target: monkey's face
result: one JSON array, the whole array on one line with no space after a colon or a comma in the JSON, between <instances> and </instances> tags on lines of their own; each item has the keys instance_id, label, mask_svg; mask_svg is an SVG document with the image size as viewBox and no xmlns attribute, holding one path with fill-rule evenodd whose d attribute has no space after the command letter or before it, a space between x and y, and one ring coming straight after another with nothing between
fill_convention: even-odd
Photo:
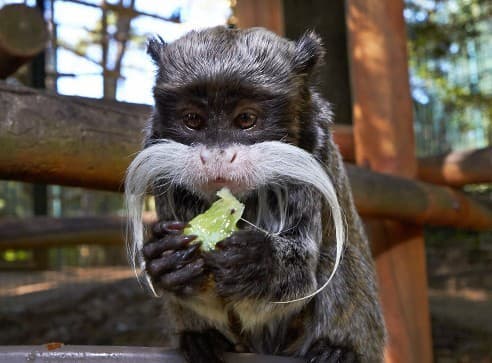
<instances>
[{"instance_id":1,"label":"monkey's face","mask_svg":"<svg viewBox=\"0 0 492 363\"><path fill-rule=\"evenodd\" d=\"M257 156L246 146L265 141L291 140L289 127L292 116L285 105L285 99L269 94L261 94L238 84L233 87L226 82L219 84L192 84L178 90L174 89L175 94L163 93L158 85L155 89L156 109L153 130L153 140L171 140L189 146L186 163L191 172L183 180L195 190L209 195L224 186L229 187L234 194L253 189L255 185L249 176L252 170L251 165Z\"/></svg>"},{"instance_id":2,"label":"monkey's face","mask_svg":"<svg viewBox=\"0 0 492 363\"><path fill-rule=\"evenodd\" d=\"M252 165L256 164L259 156L246 146L269 141L280 141L298 145L313 132L312 126L303 121L304 113L309 112L309 74L321 55L322 51L318 39L313 36L306 36L296 43L288 41L264 30L237 31L218 27L199 32L192 32L168 46L155 39L150 41L148 50L158 67L156 83L154 90L155 108L151 128L146 141L147 146L163 140L170 140L189 146L185 161L190 171L181 176L181 181L186 187L202 194L209 194L226 185L235 193L241 193L255 188L256 183L252 177Z\"/></svg>"},{"instance_id":3,"label":"monkey's face","mask_svg":"<svg viewBox=\"0 0 492 363\"><path fill-rule=\"evenodd\" d=\"M125 184L125 195L133 244L132 261L143 245L143 235L141 211L145 193L152 190L164 208L172 210L175 193L180 193L184 189L211 202L216 190L224 186L229 187L236 196L247 202L249 193L257 193L257 222L273 233L282 233L288 218L284 195L288 194L288 184L295 183L305 185L317 191L323 196L332 212L337 238L337 264L340 258L344 237L342 214L333 184L318 157L325 146L327 131L320 126L320 116L329 117L329 110L311 90L311 76L324 52L320 42L315 34L306 34L294 43L263 29L233 30L219 27L197 32L192 32L168 45L157 39L150 40L148 50L158 68L154 90L155 109L147 135L145 147L135 158L128 169ZM266 216L262 222L264 208L269 202L264 190L273 190L277 196L278 207L274 217Z\"/></svg>"}]
</instances>

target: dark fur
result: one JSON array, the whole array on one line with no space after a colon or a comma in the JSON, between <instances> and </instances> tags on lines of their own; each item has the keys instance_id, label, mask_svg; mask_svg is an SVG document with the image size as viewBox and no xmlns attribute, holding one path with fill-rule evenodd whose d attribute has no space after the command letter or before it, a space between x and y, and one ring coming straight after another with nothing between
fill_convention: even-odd
<instances>
[{"instance_id":1,"label":"dark fur","mask_svg":"<svg viewBox=\"0 0 492 363\"><path fill-rule=\"evenodd\" d=\"M177 323L176 328L181 335L181 346L190 362L221 362L220 351L230 347L222 341L227 338L237 347L247 351L307 357L313 362L381 362L385 332L378 301L374 270L367 239L355 209L340 155L330 135L331 115L329 104L319 96L314 87L315 74L324 54L319 38L310 32L294 43L262 29L234 30L219 27L190 33L168 46L158 38L149 41L148 51L158 68L154 91L156 107L146 138L146 146L163 137L186 144L227 145L234 143L249 144L272 140L282 140L298 146L313 154L325 167L335 186L347 223L347 240L341 265L330 284L314 298L300 303L274 306L271 301L286 300L308 294L326 281L332 269L335 253L335 244L329 211L316 191L305 185L287 185L289 217L287 231L277 236L268 235L246 227L221 243L216 251L207 254L191 250L179 231L164 229L153 233L157 244L143 252L149 266L154 263L154 270L147 268L154 282L165 292ZM156 190L159 220L189 220L209 206L208 202L177 185L172 192L177 216L171 213L167 199ZM259 123L252 131L246 132L230 127L230 115L237 102L244 99L256 103L262 111ZM187 129L179 119L179 109L189 103L198 104L208 116L208 128L198 132ZM217 294L220 307L228 316L228 323L223 325L195 310L197 304L207 309L205 290ZM253 192L246 201L246 219L255 221L257 197ZM240 318L246 306L254 318L262 320L254 326L246 327ZM319 245L305 239L307 233L319 237ZM270 218L274 220L276 203L271 202ZM207 277L211 272L214 280L211 288ZM203 351L212 345L216 348L204 355ZM267 189L268 198L274 199L273 191ZM262 315L267 307L271 313ZM154 247L159 249L156 257Z\"/></svg>"}]
</instances>

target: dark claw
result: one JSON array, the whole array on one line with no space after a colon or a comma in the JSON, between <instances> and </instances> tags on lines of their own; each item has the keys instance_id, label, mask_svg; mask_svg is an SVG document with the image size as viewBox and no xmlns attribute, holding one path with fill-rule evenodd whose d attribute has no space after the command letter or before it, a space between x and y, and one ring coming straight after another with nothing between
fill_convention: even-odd
<instances>
[{"instance_id":1,"label":"dark claw","mask_svg":"<svg viewBox=\"0 0 492 363\"><path fill-rule=\"evenodd\" d=\"M179 250L173 253L167 254L163 254L161 258L155 259L147 264L147 270L151 276L155 278L158 275L164 271L182 268L181 267L185 264L191 261L191 260L195 255L201 244L193 244L192 246L184 250Z\"/></svg>"},{"instance_id":2,"label":"dark claw","mask_svg":"<svg viewBox=\"0 0 492 363\"><path fill-rule=\"evenodd\" d=\"M196 236L192 235L185 236L181 235L169 235L164 238L160 240L153 242L148 243L144 245L142 250L144 257L148 259L152 259L157 257L161 255L164 251L171 250L182 249L187 248L190 242L196 239Z\"/></svg>"}]
</instances>

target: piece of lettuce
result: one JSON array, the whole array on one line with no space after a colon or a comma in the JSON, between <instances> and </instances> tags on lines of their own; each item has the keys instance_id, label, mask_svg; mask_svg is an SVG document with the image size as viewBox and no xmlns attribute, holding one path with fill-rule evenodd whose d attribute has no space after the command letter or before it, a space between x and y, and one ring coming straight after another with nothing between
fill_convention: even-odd
<instances>
[{"instance_id":1,"label":"piece of lettuce","mask_svg":"<svg viewBox=\"0 0 492 363\"><path fill-rule=\"evenodd\" d=\"M201 249L205 251L209 251L215 248L216 243L232 235L234 231L239 230L236 226L244 211L244 205L236 199L229 189L223 188L217 192L218 200L214 202L208 210L192 219L184 230L184 235L197 235L196 241L202 241Z\"/></svg>"}]
</instances>

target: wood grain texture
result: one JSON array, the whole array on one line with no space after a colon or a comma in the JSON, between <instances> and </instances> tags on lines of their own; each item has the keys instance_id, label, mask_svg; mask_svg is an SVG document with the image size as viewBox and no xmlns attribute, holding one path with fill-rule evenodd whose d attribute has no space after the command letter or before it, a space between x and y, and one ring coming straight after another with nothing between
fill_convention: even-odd
<instances>
[{"instance_id":1,"label":"wood grain texture","mask_svg":"<svg viewBox=\"0 0 492 363\"><path fill-rule=\"evenodd\" d=\"M403 0L348 0L346 10L351 68L355 154L357 164L374 171L410 178L416 177L417 169L413 132L413 118L408 77L405 24L403 18ZM432 361L432 354L423 233L421 227L385 220L368 222L368 231L375 255L380 287L380 295L389 335L385 361L402 363L419 362L426 363Z\"/></svg>"},{"instance_id":2,"label":"wood grain texture","mask_svg":"<svg viewBox=\"0 0 492 363\"><path fill-rule=\"evenodd\" d=\"M238 28L262 27L266 28L280 35L284 34L283 4L282 0L236 0L235 15Z\"/></svg>"},{"instance_id":3,"label":"wood grain texture","mask_svg":"<svg viewBox=\"0 0 492 363\"><path fill-rule=\"evenodd\" d=\"M11 86L0 82L0 178L38 182L112 190L118 190L122 185L124 173L134 154L141 148L142 130L151 111L149 106L136 105L73 97L60 96L37 91L24 87Z\"/></svg>"},{"instance_id":4,"label":"wood grain texture","mask_svg":"<svg viewBox=\"0 0 492 363\"><path fill-rule=\"evenodd\" d=\"M484 148L452 151L439 155L417 158L417 179L431 183L456 187L462 187L469 184L492 183L492 147L489 146ZM355 162L355 150L353 128L347 125L335 125L333 132L334 139L340 150L345 161Z\"/></svg>"},{"instance_id":5,"label":"wood grain texture","mask_svg":"<svg viewBox=\"0 0 492 363\"><path fill-rule=\"evenodd\" d=\"M0 79L3 79L14 73L19 67L30 60L44 49L48 38L48 32L44 21L42 15L38 9L22 4L9 4L0 9Z\"/></svg>"}]
</instances>

